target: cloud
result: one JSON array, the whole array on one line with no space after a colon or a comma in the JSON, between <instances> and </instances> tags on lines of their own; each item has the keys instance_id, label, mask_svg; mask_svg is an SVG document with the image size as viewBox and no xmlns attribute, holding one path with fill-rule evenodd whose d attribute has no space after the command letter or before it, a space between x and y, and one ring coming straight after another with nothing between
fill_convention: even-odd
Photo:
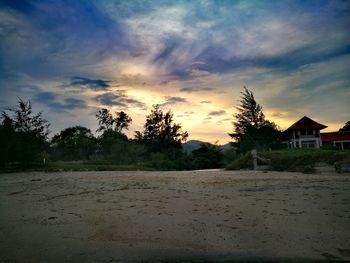
<instances>
[{"instance_id":1,"label":"cloud","mask_svg":"<svg viewBox=\"0 0 350 263\"><path fill-rule=\"evenodd\" d=\"M217 125L221 125L226 122L230 122L228 121L232 122L232 119L228 118L224 118L226 119L222 119L216 122Z\"/></svg>"},{"instance_id":2,"label":"cloud","mask_svg":"<svg viewBox=\"0 0 350 263\"><path fill-rule=\"evenodd\" d=\"M76 76L72 77L69 84L65 84L60 87L78 87L84 89L101 90L105 90L111 86L108 83L110 82L105 80L99 79L90 79L85 77L81 77Z\"/></svg>"},{"instance_id":3,"label":"cloud","mask_svg":"<svg viewBox=\"0 0 350 263\"><path fill-rule=\"evenodd\" d=\"M168 96L167 98L166 96L166 101L163 103L159 104L160 106L164 106L173 105L179 103L183 103L187 102L187 99L180 97L172 97Z\"/></svg>"},{"instance_id":4,"label":"cloud","mask_svg":"<svg viewBox=\"0 0 350 263\"><path fill-rule=\"evenodd\" d=\"M208 115L205 106L213 105L213 109L228 109L240 96L239 92L245 84L253 90L258 100L267 112L289 112L288 118L301 114L318 117L325 123L335 122L343 123L348 119L350 47L349 15L350 1L280 1L276 2L262 1L174 1L168 0L156 1L71 1L51 0L47 1L0 1L0 104L5 105L13 103L19 94L23 99L36 97L37 102L46 103L46 108L65 110L82 108L87 105L98 105L142 108L159 101L165 105L184 103L196 112L187 123L190 132L200 134L199 130L217 129L216 121L227 116L216 117L207 125L200 126L202 119ZM65 118L62 114L52 114L55 122L74 122L82 119ZM116 83L138 97L131 97L124 92L114 91L117 87ZM283 121L288 117L275 115L273 120ZM228 122L223 122L219 129L230 128ZM62 77L67 79L61 86L64 90L57 89L62 82ZM139 101L138 92L146 95ZM80 96L70 93L83 91ZM196 104L192 103L193 98L201 102ZM38 90L29 85L40 86ZM69 100L68 94L76 97Z\"/></svg>"},{"instance_id":5,"label":"cloud","mask_svg":"<svg viewBox=\"0 0 350 263\"><path fill-rule=\"evenodd\" d=\"M39 92L34 95L33 99L34 101L43 103L48 104L55 101L57 96L57 94L52 92L48 92L42 91L44 92Z\"/></svg>"},{"instance_id":6,"label":"cloud","mask_svg":"<svg viewBox=\"0 0 350 263\"><path fill-rule=\"evenodd\" d=\"M181 88L180 90L181 92L185 92L189 93L196 92L207 91L211 91L215 90L214 88L202 87L184 87L186 88Z\"/></svg>"},{"instance_id":7,"label":"cloud","mask_svg":"<svg viewBox=\"0 0 350 263\"><path fill-rule=\"evenodd\" d=\"M108 106L118 106L126 109L131 108L144 108L146 107L145 103L139 101L133 98L128 97L126 94L125 90L118 90L114 92L109 92L99 95L95 97L96 100L103 105Z\"/></svg>"},{"instance_id":8,"label":"cloud","mask_svg":"<svg viewBox=\"0 0 350 263\"><path fill-rule=\"evenodd\" d=\"M218 111L213 111L209 113L208 112L208 116L221 116L226 114L226 111L224 110L220 110Z\"/></svg>"},{"instance_id":9,"label":"cloud","mask_svg":"<svg viewBox=\"0 0 350 263\"><path fill-rule=\"evenodd\" d=\"M80 109L86 108L87 106L85 101L80 99L74 98L65 98L60 100L59 97L62 96L58 94L53 92L41 91L37 91L33 97L33 101L44 105L50 109L57 112L66 112L67 110Z\"/></svg>"},{"instance_id":10,"label":"cloud","mask_svg":"<svg viewBox=\"0 0 350 263\"><path fill-rule=\"evenodd\" d=\"M86 108L86 104L84 100L73 98L67 98L63 100L63 103L54 103L54 108L56 104L56 108L62 108L63 110L67 109L71 110L72 109L80 108L78 109L85 108Z\"/></svg>"}]
</instances>

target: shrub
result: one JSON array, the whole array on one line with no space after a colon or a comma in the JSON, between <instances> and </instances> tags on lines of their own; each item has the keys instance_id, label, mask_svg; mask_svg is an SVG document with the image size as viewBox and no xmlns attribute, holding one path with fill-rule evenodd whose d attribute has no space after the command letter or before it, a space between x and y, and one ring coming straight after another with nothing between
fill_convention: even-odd
<instances>
[{"instance_id":1,"label":"shrub","mask_svg":"<svg viewBox=\"0 0 350 263\"><path fill-rule=\"evenodd\" d=\"M244 153L246 154L241 155L226 166L226 169L229 170L249 169L253 169L253 162L250 152Z\"/></svg>"},{"instance_id":2,"label":"shrub","mask_svg":"<svg viewBox=\"0 0 350 263\"><path fill-rule=\"evenodd\" d=\"M260 153L263 157L271 160L271 165L273 170L282 171L288 171L309 173L314 172L314 167L317 162L325 162L333 166L336 161L345 159L348 156L350 156L350 152L335 150L313 149L290 149L288 150L284 150L265 152Z\"/></svg>"}]
</instances>

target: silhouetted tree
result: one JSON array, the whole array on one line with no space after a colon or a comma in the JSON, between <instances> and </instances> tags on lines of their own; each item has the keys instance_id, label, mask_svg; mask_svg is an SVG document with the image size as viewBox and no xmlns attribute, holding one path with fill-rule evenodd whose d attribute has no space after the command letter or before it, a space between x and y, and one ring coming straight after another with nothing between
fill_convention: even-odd
<instances>
[{"instance_id":1,"label":"silhouetted tree","mask_svg":"<svg viewBox=\"0 0 350 263\"><path fill-rule=\"evenodd\" d=\"M89 159L91 155L95 154L96 145L96 141L90 129L80 126L73 126L75 127L70 127L63 130L52 138L51 143L52 151L53 151L52 155L54 159L63 160L85 160Z\"/></svg>"},{"instance_id":2,"label":"silhouetted tree","mask_svg":"<svg viewBox=\"0 0 350 263\"><path fill-rule=\"evenodd\" d=\"M116 112L116 116L114 119L113 116L108 109L104 108L100 110L99 111L97 115L96 113L96 118L97 118L99 125L99 129L98 127L97 132L104 131L104 130L113 129L117 132L121 133L123 129L128 129L129 126L132 121L132 120L124 111Z\"/></svg>"},{"instance_id":3,"label":"silhouetted tree","mask_svg":"<svg viewBox=\"0 0 350 263\"><path fill-rule=\"evenodd\" d=\"M349 131L350 131L350 121L347 121L344 126L340 129L338 130L342 132Z\"/></svg>"},{"instance_id":4,"label":"silhouetted tree","mask_svg":"<svg viewBox=\"0 0 350 263\"><path fill-rule=\"evenodd\" d=\"M15 164L24 167L32 166L34 162L39 162L47 146L46 140L49 133L49 127L50 125L47 120L43 119L42 112L35 114L33 114L30 101L23 101L20 97L18 100L17 108L3 111L1 115L0 136L0 157L2 165L11 164Z\"/></svg>"},{"instance_id":5,"label":"silhouetted tree","mask_svg":"<svg viewBox=\"0 0 350 263\"><path fill-rule=\"evenodd\" d=\"M108 109L104 108L100 110L99 110L97 114L96 113L96 117L98 121L99 127L97 130L97 132L103 131L108 129L113 128L114 120L112 115L109 111Z\"/></svg>"},{"instance_id":6,"label":"silhouetted tree","mask_svg":"<svg viewBox=\"0 0 350 263\"><path fill-rule=\"evenodd\" d=\"M125 142L129 141L128 140L127 136L119 132L117 132L111 129L108 129L104 131L102 135L98 137L98 143L100 147L99 152L100 153L104 156L108 156L111 152L112 145L118 143L122 141Z\"/></svg>"},{"instance_id":7,"label":"silhouetted tree","mask_svg":"<svg viewBox=\"0 0 350 263\"><path fill-rule=\"evenodd\" d=\"M178 144L187 139L189 133L181 131L181 125L179 124L173 123L173 114L170 110L164 114L162 110L160 109L159 105L153 105L151 112L146 118L146 122L144 126L144 130L143 133L136 131L136 139L140 140L159 141L157 140L164 141L172 142Z\"/></svg>"},{"instance_id":8,"label":"silhouetted tree","mask_svg":"<svg viewBox=\"0 0 350 263\"><path fill-rule=\"evenodd\" d=\"M121 112L116 112L116 116L114 120L115 124L115 129L116 131L121 133L124 128L128 130L128 128L130 124L132 121L131 117L130 117L123 111L119 111Z\"/></svg>"},{"instance_id":9,"label":"silhouetted tree","mask_svg":"<svg viewBox=\"0 0 350 263\"><path fill-rule=\"evenodd\" d=\"M233 123L234 129L234 133L228 134L235 140L236 146L238 146L239 151L244 152L250 150L254 148L273 148L278 145L278 140L280 136L280 132L276 124L268 120L266 120L262 109L261 105L256 102L253 92L244 87L244 91L241 92L242 96L240 101L240 105L235 108L239 111L234 115L235 119Z\"/></svg>"},{"instance_id":10,"label":"silhouetted tree","mask_svg":"<svg viewBox=\"0 0 350 263\"><path fill-rule=\"evenodd\" d=\"M257 128L249 124L246 128L245 134L243 135L237 145L240 152L245 152L250 150L254 148L257 149L279 149L284 147L280 142L279 139L281 136L281 132L276 125L272 122L266 121L264 124Z\"/></svg>"},{"instance_id":11,"label":"silhouetted tree","mask_svg":"<svg viewBox=\"0 0 350 263\"><path fill-rule=\"evenodd\" d=\"M171 148L181 148L181 142L186 140L188 136L187 132L182 131L182 128L180 124L173 123L173 112L169 111L165 113L160 109L159 105L153 105L151 112L146 118L146 122L144 126L144 132L136 131L135 136L136 140L146 143L151 151L165 151Z\"/></svg>"},{"instance_id":12,"label":"silhouetted tree","mask_svg":"<svg viewBox=\"0 0 350 263\"><path fill-rule=\"evenodd\" d=\"M235 108L239 111L234 115L235 121L233 122L234 128L234 133L229 134L230 136L238 141L242 138L245 133L248 126L252 126L253 127L258 128L264 124L265 124L265 117L263 113L262 108L255 100L253 92L244 87L244 91L240 93L243 95L241 96L240 105Z\"/></svg>"}]
</instances>

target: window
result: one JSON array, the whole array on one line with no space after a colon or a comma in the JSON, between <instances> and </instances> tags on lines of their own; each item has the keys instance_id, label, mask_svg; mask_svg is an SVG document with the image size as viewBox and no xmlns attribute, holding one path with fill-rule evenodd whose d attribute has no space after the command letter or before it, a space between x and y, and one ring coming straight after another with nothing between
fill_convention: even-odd
<instances>
[{"instance_id":1,"label":"window","mask_svg":"<svg viewBox=\"0 0 350 263\"><path fill-rule=\"evenodd\" d=\"M304 148L315 148L316 144L315 145L315 141L305 141L301 142L301 147Z\"/></svg>"}]
</instances>

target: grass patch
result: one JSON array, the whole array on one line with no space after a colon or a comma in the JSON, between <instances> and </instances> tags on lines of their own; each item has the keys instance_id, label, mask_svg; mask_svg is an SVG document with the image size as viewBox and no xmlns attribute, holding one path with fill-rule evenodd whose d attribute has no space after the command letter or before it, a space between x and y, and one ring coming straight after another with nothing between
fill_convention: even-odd
<instances>
[{"instance_id":1,"label":"grass patch","mask_svg":"<svg viewBox=\"0 0 350 263\"><path fill-rule=\"evenodd\" d=\"M42 168L43 171L48 172L71 171L124 171L143 170L147 170L147 168L142 166L136 165L118 165L108 164L107 162L85 161L87 162L82 161L78 161L64 162L60 161L58 162L50 162L46 167Z\"/></svg>"},{"instance_id":2,"label":"grass patch","mask_svg":"<svg viewBox=\"0 0 350 263\"><path fill-rule=\"evenodd\" d=\"M258 155L265 158L270 160L271 170L282 171L289 171L296 172L311 173L315 171L315 164L321 162L327 163L333 166L336 162L350 158L350 151L346 151L326 149L283 149L285 150L280 150L259 152ZM231 170L243 169L252 168L252 159L250 153L246 153L246 154L236 159L227 166L226 169Z\"/></svg>"}]
</instances>

